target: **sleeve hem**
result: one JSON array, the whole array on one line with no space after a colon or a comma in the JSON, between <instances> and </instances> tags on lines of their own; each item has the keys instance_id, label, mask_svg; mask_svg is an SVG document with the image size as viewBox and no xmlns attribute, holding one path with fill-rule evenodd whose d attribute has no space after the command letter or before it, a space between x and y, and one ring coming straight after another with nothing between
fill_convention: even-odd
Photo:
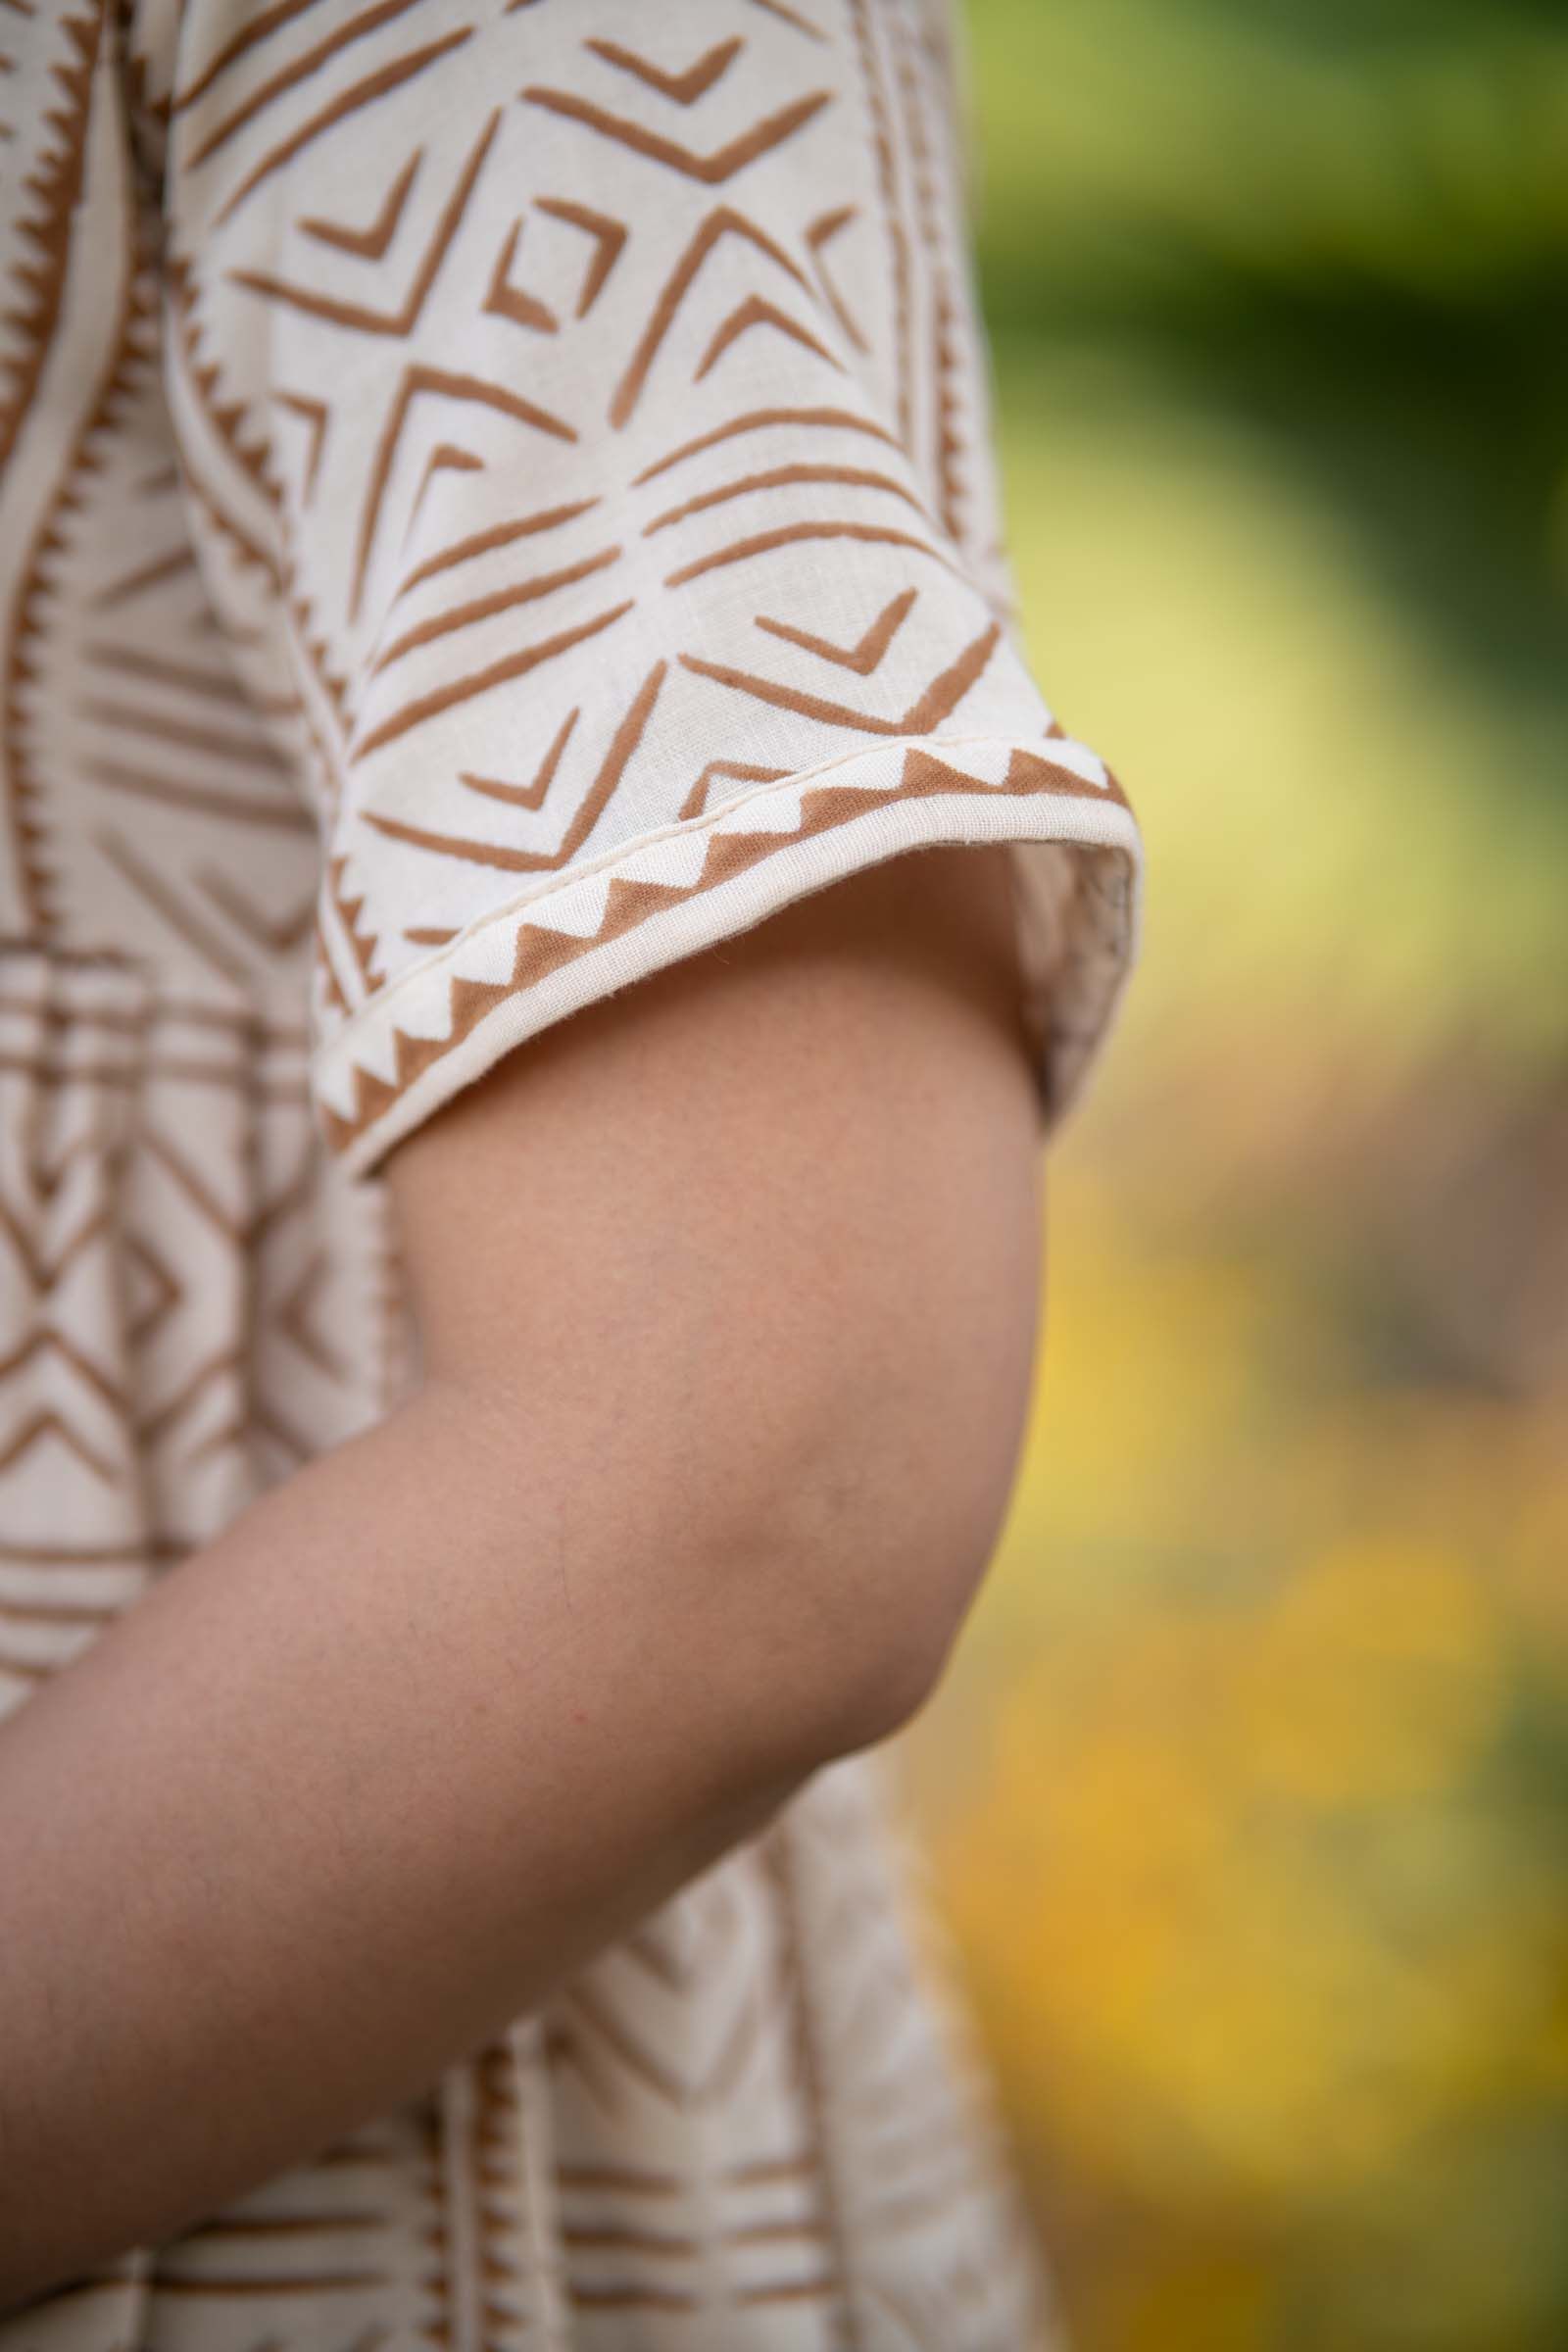
<instances>
[{"instance_id":1,"label":"sleeve hem","mask_svg":"<svg viewBox=\"0 0 1568 2352\"><path fill-rule=\"evenodd\" d=\"M1067 737L902 737L749 790L695 819L641 836L492 911L375 992L314 1049L310 1072L318 1124L330 1151L351 1175L369 1175L393 1145L522 1040L648 974L748 928L796 899L910 848L961 843L1041 844L1041 859L1017 870L1017 904L1042 1102L1053 1122L1075 1097L1105 1034L1137 950L1143 850L1135 817L1117 782L1092 751ZM1077 850L1067 888L1044 874Z\"/></svg>"}]
</instances>

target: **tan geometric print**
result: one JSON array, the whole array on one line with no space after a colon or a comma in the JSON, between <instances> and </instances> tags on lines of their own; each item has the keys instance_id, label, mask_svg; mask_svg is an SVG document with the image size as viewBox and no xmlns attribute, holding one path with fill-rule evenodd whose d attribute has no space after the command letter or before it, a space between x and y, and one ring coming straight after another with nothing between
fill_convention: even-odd
<instances>
[{"instance_id":1,"label":"tan geometric print","mask_svg":"<svg viewBox=\"0 0 1568 2352\"><path fill-rule=\"evenodd\" d=\"M1066 1099L1127 952L1136 835L1120 792L1093 754L1053 727L1004 629L981 375L956 213L951 122L922 19L905 5L842 0L815 15L732 6L474 11L445 0L304 16L315 36L294 52L187 9L177 46L164 182L172 280L171 403L197 494L192 526L219 611L271 666L282 747L312 795L325 843L315 981L315 1077L327 1138L362 1172L434 1104L532 1029L858 865L925 840L1003 839L1054 873L1079 938L1034 942L1040 966L1084 945L1040 1066L1049 1101ZM860 646L892 607L897 618L864 665L838 663L822 644ZM1064 890L1063 839L1096 911Z\"/></svg>"},{"instance_id":2,"label":"tan geometric print","mask_svg":"<svg viewBox=\"0 0 1568 2352\"><path fill-rule=\"evenodd\" d=\"M1051 716L1013 642L961 198L949 21L931 0L0 0L0 1712L26 1697L260 1492L395 1406L417 1366L379 1163L438 1104L549 1023L870 862L938 841L1007 845L1044 1106L1059 1116L1103 1041L1137 943L1140 839L1115 778ZM163 2246L130 2253L0 2328L0 2352L367 2352L556 2346L583 2352L1039 2352L1053 2342L1046 2286L928 1895L879 1757L859 1754L817 1776L773 1824L416 2100Z\"/></svg>"}]
</instances>

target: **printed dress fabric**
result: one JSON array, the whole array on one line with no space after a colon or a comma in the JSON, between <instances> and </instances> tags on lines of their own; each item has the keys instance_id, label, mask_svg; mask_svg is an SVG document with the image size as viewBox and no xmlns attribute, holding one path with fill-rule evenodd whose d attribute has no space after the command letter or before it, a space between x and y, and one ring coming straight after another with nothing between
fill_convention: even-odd
<instances>
[{"instance_id":1,"label":"printed dress fabric","mask_svg":"<svg viewBox=\"0 0 1568 2352\"><path fill-rule=\"evenodd\" d=\"M1058 1118L1103 1038L1135 949L1141 854L1133 814L1102 760L1053 719L1012 640L966 232L954 27L933 0L3 0L0 355L0 1706L27 1697L262 1491L392 1409L418 1376L381 1163L445 1100L547 1025L857 869L934 843L1006 843L1043 1108ZM863 1750L817 1775L768 1826L427 2091L159 2246L127 2250L0 2326L0 2352L1036 2352L1056 2342L1049 2279L887 1756Z\"/></svg>"}]
</instances>

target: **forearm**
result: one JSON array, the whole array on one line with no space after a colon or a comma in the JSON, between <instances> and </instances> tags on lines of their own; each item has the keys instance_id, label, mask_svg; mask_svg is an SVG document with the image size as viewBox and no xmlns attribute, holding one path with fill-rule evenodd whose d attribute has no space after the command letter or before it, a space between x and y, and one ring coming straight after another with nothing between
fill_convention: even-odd
<instances>
[{"instance_id":1,"label":"forearm","mask_svg":"<svg viewBox=\"0 0 1568 2352\"><path fill-rule=\"evenodd\" d=\"M0 1727L0 2312L142 2242L157 2242L415 2092L766 1819L810 1769L726 1718L738 1626L724 1624L699 1527L637 1511L610 1470L572 1496L543 1448L533 1476L513 1470L516 1424L437 1388L263 1498L201 1553L177 1567L66 1673Z\"/></svg>"},{"instance_id":2,"label":"forearm","mask_svg":"<svg viewBox=\"0 0 1568 2352\"><path fill-rule=\"evenodd\" d=\"M142 2243L158 2243L430 2082L770 1814L817 1764L892 1733L926 1695L986 1564L1011 1481L1033 1354L1041 1233L1035 1095L1015 1039L1005 875L967 851L901 859L774 916L708 966L679 965L531 1044L405 1144L391 1166L429 1380L412 1404L290 1479L167 1578L0 1729L0 2310Z\"/></svg>"}]
</instances>

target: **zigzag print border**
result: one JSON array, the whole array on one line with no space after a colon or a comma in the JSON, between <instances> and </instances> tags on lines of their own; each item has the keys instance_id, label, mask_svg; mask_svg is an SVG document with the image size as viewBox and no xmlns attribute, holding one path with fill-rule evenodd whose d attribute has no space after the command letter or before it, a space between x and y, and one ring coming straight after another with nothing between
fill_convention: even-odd
<instances>
[{"instance_id":1,"label":"zigzag print border","mask_svg":"<svg viewBox=\"0 0 1568 2352\"><path fill-rule=\"evenodd\" d=\"M351 1174L368 1174L394 1143L513 1047L583 1005L757 922L796 899L906 849L956 843L1039 842L1108 851L1125 858L1128 882L1112 949L1123 969L1113 976L1100 957L1072 965L1078 1001L1053 1026L1040 1084L1054 1114L1060 1111L1077 1079L1081 1038L1102 1031L1136 940L1143 855L1135 820L1120 786L1092 750L1068 738L1053 738L1049 759L1035 745L1007 738L924 739L891 742L742 795L710 813L608 855L599 864L491 913L372 999L312 1059L318 1113L327 1144Z\"/></svg>"}]
</instances>

